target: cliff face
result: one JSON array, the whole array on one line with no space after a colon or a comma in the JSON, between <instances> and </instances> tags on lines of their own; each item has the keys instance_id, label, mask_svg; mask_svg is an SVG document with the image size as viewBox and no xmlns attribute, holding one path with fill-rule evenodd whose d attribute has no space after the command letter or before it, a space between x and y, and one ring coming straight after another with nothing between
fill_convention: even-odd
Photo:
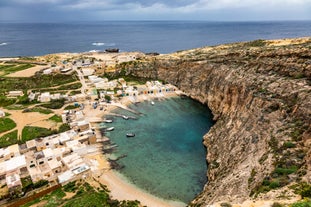
<instances>
[{"instance_id":1,"label":"cliff face","mask_svg":"<svg viewBox=\"0 0 311 207\"><path fill-rule=\"evenodd\" d=\"M216 123L204 137L204 143L208 148L207 161L209 165L207 174L208 182L205 186L203 192L194 200L192 204L207 204L219 201L231 201L240 202L255 194L288 185L293 182L304 181L311 183L311 152L310 148L311 120L311 38L293 40L289 43L281 41L276 46L274 41L259 41L204 48L180 52L173 54L150 57L132 63L120 65L118 69L135 76L160 79L175 85L194 99L208 105L214 115Z\"/></svg>"}]
</instances>

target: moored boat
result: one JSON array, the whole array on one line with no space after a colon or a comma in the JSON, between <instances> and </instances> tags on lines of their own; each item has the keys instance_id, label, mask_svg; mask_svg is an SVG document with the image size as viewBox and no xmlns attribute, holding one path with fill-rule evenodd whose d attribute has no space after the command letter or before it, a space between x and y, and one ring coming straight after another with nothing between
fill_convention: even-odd
<instances>
[{"instance_id":1,"label":"moored boat","mask_svg":"<svg viewBox=\"0 0 311 207\"><path fill-rule=\"evenodd\" d=\"M105 131L113 131L114 129L114 127L110 127L105 129L107 130Z\"/></svg>"},{"instance_id":2,"label":"moored boat","mask_svg":"<svg viewBox=\"0 0 311 207\"><path fill-rule=\"evenodd\" d=\"M126 136L129 137L135 137L135 133L127 133Z\"/></svg>"},{"instance_id":3,"label":"moored boat","mask_svg":"<svg viewBox=\"0 0 311 207\"><path fill-rule=\"evenodd\" d=\"M123 115L122 118L126 120L130 119L129 118L128 116Z\"/></svg>"},{"instance_id":4,"label":"moored boat","mask_svg":"<svg viewBox=\"0 0 311 207\"><path fill-rule=\"evenodd\" d=\"M106 119L103 121L106 123L112 123L113 121L114 120Z\"/></svg>"}]
</instances>

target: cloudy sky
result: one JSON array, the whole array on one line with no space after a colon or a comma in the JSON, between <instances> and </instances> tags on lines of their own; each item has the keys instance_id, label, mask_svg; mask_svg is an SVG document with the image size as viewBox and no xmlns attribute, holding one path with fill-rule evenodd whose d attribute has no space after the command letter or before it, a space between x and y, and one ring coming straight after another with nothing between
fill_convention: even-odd
<instances>
[{"instance_id":1,"label":"cloudy sky","mask_svg":"<svg viewBox=\"0 0 311 207\"><path fill-rule=\"evenodd\" d=\"M272 20L311 20L311 0L132 0L134 1L126 0L0 0L0 21L46 22L73 21L89 21L94 20L98 21L109 20L196 20L219 21L249 21Z\"/></svg>"}]
</instances>

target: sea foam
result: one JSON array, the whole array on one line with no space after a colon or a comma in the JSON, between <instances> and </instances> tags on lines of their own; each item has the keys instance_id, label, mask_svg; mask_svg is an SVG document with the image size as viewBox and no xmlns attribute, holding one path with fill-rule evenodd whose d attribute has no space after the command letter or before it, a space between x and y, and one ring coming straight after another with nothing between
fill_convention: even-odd
<instances>
[{"instance_id":1,"label":"sea foam","mask_svg":"<svg viewBox=\"0 0 311 207\"><path fill-rule=\"evenodd\" d=\"M2 43L0 43L0 46L4 46L8 44L9 43L4 42Z\"/></svg>"},{"instance_id":2,"label":"sea foam","mask_svg":"<svg viewBox=\"0 0 311 207\"><path fill-rule=\"evenodd\" d=\"M109 43L99 42L96 42L92 43L92 45L97 46L115 46L115 43Z\"/></svg>"}]
</instances>

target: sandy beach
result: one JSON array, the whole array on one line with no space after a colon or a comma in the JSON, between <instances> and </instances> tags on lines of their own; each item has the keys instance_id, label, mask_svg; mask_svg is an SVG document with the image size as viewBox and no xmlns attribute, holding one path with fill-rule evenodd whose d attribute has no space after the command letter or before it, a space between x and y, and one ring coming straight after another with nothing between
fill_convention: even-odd
<instances>
[{"instance_id":1,"label":"sandy beach","mask_svg":"<svg viewBox=\"0 0 311 207\"><path fill-rule=\"evenodd\" d=\"M163 207L179 207L186 206L186 204L181 202L171 201L161 199L150 194L138 188L134 185L130 183L124 178L120 174L113 170L108 170L110 171L105 172L99 177L98 181L107 186L110 191L110 195L115 199L122 200L136 200L140 201L142 205L147 206L154 207L152 206Z\"/></svg>"}]
</instances>

